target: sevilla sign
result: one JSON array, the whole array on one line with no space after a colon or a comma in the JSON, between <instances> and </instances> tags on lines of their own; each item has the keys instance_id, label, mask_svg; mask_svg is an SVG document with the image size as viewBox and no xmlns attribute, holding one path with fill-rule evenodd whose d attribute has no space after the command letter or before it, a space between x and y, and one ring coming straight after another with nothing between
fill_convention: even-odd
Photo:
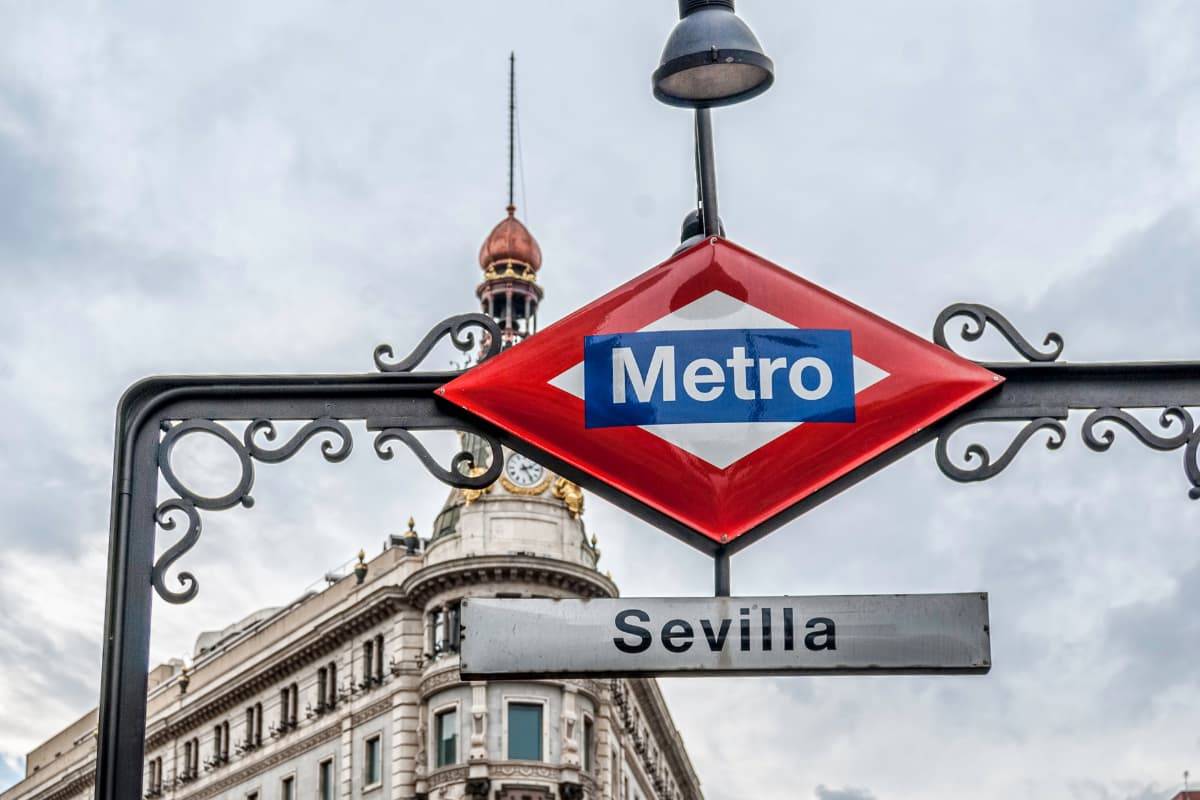
<instances>
[{"instance_id":1,"label":"sevilla sign","mask_svg":"<svg viewBox=\"0 0 1200 800\"><path fill-rule=\"evenodd\" d=\"M659 525L709 551L772 529L818 492L829 489L1001 382L1000 376L908 332L727 241L713 237L678 255L438 389L444 398L486 420L555 465Z\"/></svg>"}]
</instances>

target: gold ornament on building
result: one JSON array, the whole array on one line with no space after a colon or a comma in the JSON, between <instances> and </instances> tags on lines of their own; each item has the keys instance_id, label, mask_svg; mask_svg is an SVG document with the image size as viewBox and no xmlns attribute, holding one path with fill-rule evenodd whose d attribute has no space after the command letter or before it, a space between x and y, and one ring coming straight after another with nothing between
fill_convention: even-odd
<instances>
[{"instance_id":1,"label":"gold ornament on building","mask_svg":"<svg viewBox=\"0 0 1200 800\"><path fill-rule=\"evenodd\" d=\"M485 494L489 494L492 490L494 484L490 484L482 489L474 489L466 488L460 490L464 501L464 505L468 506ZM468 474L471 477L475 477L486 472L486 468L480 467L473 467Z\"/></svg>"},{"instance_id":2,"label":"gold ornament on building","mask_svg":"<svg viewBox=\"0 0 1200 800\"><path fill-rule=\"evenodd\" d=\"M582 490L579 486L565 478L559 477L554 482L553 494L558 499L562 500L573 518L577 519L582 516L584 504L584 498Z\"/></svg>"},{"instance_id":3,"label":"gold ornament on building","mask_svg":"<svg viewBox=\"0 0 1200 800\"><path fill-rule=\"evenodd\" d=\"M357 584L362 585L368 572L368 567L365 561L365 550L361 549L358 553L358 560L354 567L354 572Z\"/></svg>"}]
</instances>

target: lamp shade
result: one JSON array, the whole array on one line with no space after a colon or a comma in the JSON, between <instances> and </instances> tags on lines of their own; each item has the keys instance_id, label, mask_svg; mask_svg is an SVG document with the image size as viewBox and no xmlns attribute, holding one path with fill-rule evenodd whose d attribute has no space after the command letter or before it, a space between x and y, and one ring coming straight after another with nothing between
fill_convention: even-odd
<instances>
[{"instance_id":1,"label":"lamp shade","mask_svg":"<svg viewBox=\"0 0 1200 800\"><path fill-rule=\"evenodd\" d=\"M774 80L773 65L750 28L735 14L732 0L680 0L681 19L668 38L658 67L653 74L653 91L656 98L669 105L694 108L705 108L733 104L757 96L770 87Z\"/></svg>"}]
</instances>

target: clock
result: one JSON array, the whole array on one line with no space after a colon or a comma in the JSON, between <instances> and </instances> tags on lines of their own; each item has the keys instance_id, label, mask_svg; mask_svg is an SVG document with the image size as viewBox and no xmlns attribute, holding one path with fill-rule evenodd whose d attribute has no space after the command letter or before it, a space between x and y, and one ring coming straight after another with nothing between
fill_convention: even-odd
<instances>
[{"instance_id":1,"label":"clock","mask_svg":"<svg viewBox=\"0 0 1200 800\"><path fill-rule=\"evenodd\" d=\"M512 453L506 463L502 480L503 485L511 492L522 494L537 494L544 490L546 485L548 476L544 468L539 464L517 453Z\"/></svg>"}]
</instances>

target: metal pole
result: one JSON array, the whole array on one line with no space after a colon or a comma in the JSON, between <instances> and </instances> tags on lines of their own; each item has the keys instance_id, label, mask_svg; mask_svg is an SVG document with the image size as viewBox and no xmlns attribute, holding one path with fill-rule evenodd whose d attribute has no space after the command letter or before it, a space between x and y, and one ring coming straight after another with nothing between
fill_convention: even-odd
<instances>
[{"instance_id":1,"label":"metal pole","mask_svg":"<svg viewBox=\"0 0 1200 800\"><path fill-rule=\"evenodd\" d=\"M715 155L710 110L704 107L695 111L696 145L698 164L698 179L701 197L702 224L705 236L720 236L715 168Z\"/></svg>"},{"instance_id":2,"label":"metal pole","mask_svg":"<svg viewBox=\"0 0 1200 800\"><path fill-rule=\"evenodd\" d=\"M114 486L100 704L99 709L96 788L97 800L114 800L141 797L142 790L147 681L151 616L152 574L155 536L154 517L158 475L156 457L157 431L152 428L130 430L126 423L133 413L120 416L117 432L117 453L114 469Z\"/></svg>"},{"instance_id":3,"label":"metal pole","mask_svg":"<svg viewBox=\"0 0 1200 800\"><path fill-rule=\"evenodd\" d=\"M730 557L729 552L725 549L723 549L714 556L715 576L715 587L714 594L718 597L726 597L730 596L731 589L730 562Z\"/></svg>"}]
</instances>

